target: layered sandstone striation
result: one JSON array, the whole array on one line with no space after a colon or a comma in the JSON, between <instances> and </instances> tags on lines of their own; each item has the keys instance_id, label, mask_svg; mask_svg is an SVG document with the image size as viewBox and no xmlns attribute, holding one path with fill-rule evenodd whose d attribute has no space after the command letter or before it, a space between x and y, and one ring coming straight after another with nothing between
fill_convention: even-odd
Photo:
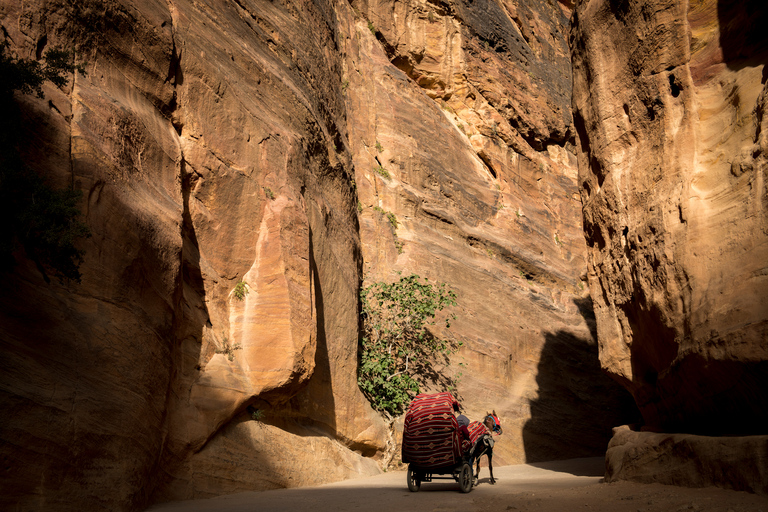
<instances>
[{"instance_id":1,"label":"layered sandstone striation","mask_svg":"<svg viewBox=\"0 0 768 512\"><path fill-rule=\"evenodd\" d=\"M633 393L647 425L672 431L725 434L764 433L767 407L766 383L768 290L765 286L768 250L765 143L765 65L768 48L760 35L767 10L762 4L730 6L713 1L616 3L589 0L577 8L573 25L574 107L580 139L580 176L589 258L589 280L595 303L602 365Z\"/></svg>"},{"instance_id":2,"label":"layered sandstone striation","mask_svg":"<svg viewBox=\"0 0 768 512\"><path fill-rule=\"evenodd\" d=\"M588 249L590 289L594 298L601 365L633 394L648 430L715 435L765 434L768 412L768 247L766 178L766 66L768 52L764 31L768 10L762 2L719 2L714 0L617 2L593 0L581 2L573 15L572 35L574 123L579 133L579 176ZM727 470L718 477L727 480Z\"/></svg>"},{"instance_id":3,"label":"layered sandstone striation","mask_svg":"<svg viewBox=\"0 0 768 512\"><path fill-rule=\"evenodd\" d=\"M602 453L609 434L602 429L625 416L622 392L601 375L591 330L594 326L590 300L581 281L585 268L570 110L570 68L566 39L569 12L558 4L534 2L442 2L354 2L355 17L345 31L348 40L345 78L348 82L348 123L359 201L365 280L395 279L394 271L413 273L451 285L458 295L457 319L450 330L437 333L465 342L446 373L461 376L458 391L471 419L495 408L506 431L494 449L500 462L511 463Z\"/></svg>"},{"instance_id":4,"label":"layered sandstone striation","mask_svg":"<svg viewBox=\"0 0 768 512\"><path fill-rule=\"evenodd\" d=\"M2 454L9 475L0 486L2 507L133 510L153 501L202 497L245 490L304 485L374 473L396 453L397 437L357 389L358 293L361 283L413 272L450 285L459 295L458 321L445 334L463 342L464 349L439 371L461 377L458 392L472 419L494 408L506 431L496 446L498 464L602 454L613 426L627 420L625 393L599 370L591 299L583 284L586 266L570 100L569 5L536 1L412 2L115 0L103 2L8 2L0 8L0 23L15 54L32 59L56 44L72 49L89 73L62 89L47 86L45 99L19 96L26 142L22 150L29 165L57 186L70 185L83 192L81 207L93 235L83 243L82 283L46 281L21 252L14 272L1 274Z\"/></svg>"}]
</instances>

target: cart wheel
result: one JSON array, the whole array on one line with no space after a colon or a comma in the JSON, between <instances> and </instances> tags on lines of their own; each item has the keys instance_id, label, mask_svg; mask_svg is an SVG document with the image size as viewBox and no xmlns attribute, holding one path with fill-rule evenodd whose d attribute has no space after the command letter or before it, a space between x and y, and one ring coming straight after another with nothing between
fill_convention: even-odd
<instances>
[{"instance_id":1,"label":"cart wheel","mask_svg":"<svg viewBox=\"0 0 768 512\"><path fill-rule=\"evenodd\" d=\"M411 492L417 492L420 488L421 480L418 473L409 464L407 472L407 481L408 487Z\"/></svg>"},{"instance_id":2,"label":"cart wheel","mask_svg":"<svg viewBox=\"0 0 768 512\"><path fill-rule=\"evenodd\" d=\"M464 463L460 471L459 477L459 481L460 489L462 493L467 493L471 491L473 483L473 475L472 468L468 463Z\"/></svg>"}]
</instances>

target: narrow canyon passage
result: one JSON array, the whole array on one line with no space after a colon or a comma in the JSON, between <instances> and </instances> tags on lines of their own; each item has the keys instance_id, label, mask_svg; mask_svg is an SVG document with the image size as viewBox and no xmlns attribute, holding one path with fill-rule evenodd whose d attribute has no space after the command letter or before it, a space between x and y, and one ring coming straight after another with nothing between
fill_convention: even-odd
<instances>
[{"instance_id":1,"label":"narrow canyon passage","mask_svg":"<svg viewBox=\"0 0 768 512\"><path fill-rule=\"evenodd\" d=\"M407 508L437 496L445 509L530 508L572 504L630 506L646 493L615 479L768 492L768 433L768 24L768 3L760 0L6 0L0 11L0 108L0 195L6 221L0 234L0 406L0 510L103 510L132 512L156 505L257 491L255 502L343 492L358 504L371 489ZM365 315L360 291L410 275L445 285L456 294L455 320L430 327L429 335L461 348L422 367L421 391L445 391L447 381L471 420L495 410L505 429L494 456L501 478L496 487L484 483L461 501L451 492L404 493L390 470L399 460L404 419L384 413L360 384ZM650 486L645 510L704 506L687 491ZM24 83L24 69L40 71L40 91ZM61 278L56 253L77 271ZM543 488L556 500L548 503L525 486ZM58 65L66 76L52 80L43 71ZM326 488L318 485L374 476Z\"/></svg>"}]
</instances>

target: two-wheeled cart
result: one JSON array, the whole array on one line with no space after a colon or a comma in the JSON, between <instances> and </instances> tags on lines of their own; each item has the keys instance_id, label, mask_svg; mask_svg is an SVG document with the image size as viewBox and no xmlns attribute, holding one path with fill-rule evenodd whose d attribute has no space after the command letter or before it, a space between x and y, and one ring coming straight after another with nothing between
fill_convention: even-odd
<instances>
[{"instance_id":1,"label":"two-wheeled cart","mask_svg":"<svg viewBox=\"0 0 768 512\"><path fill-rule=\"evenodd\" d=\"M471 491L473 483L473 472L467 454L468 440L462 443L457 421L453 413L453 405L458 403L449 392L433 394L419 394L412 400L405 417L402 448L402 462L408 463L407 482L410 491L415 492L419 490L422 482L430 482L436 478L452 478L458 482L461 492L466 493Z\"/></svg>"}]
</instances>

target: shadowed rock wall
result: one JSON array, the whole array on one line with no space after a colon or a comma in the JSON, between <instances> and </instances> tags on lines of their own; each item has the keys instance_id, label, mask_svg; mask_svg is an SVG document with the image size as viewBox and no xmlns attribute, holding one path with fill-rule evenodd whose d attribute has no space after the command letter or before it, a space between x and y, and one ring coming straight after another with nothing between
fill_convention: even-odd
<instances>
[{"instance_id":1,"label":"shadowed rock wall","mask_svg":"<svg viewBox=\"0 0 768 512\"><path fill-rule=\"evenodd\" d=\"M579 175L588 248L590 288L594 297L602 366L633 394L647 426L672 432L735 434L765 433L768 410L768 289L766 285L768 246L766 187L765 72L768 48L762 31L768 10L761 2L671 1L613 2L594 0L582 2L575 11L572 33L575 125L580 129Z\"/></svg>"},{"instance_id":2,"label":"shadowed rock wall","mask_svg":"<svg viewBox=\"0 0 768 512\"><path fill-rule=\"evenodd\" d=\"M245 419L247 405L260 408L264 422L285 421L329 442L287 442L282 455L292 457L311 448L319 459L330 457L338 461L321 473L326 481L379 472L375 462L351 451L349 445L371 454L383 450L387 429L354 385L357 337L357 294L361 264L350 156L345 144L345 119L335 14L328 3L145 2L11 3L2 8L2 22L13 50L26 59L51 46L75 47L78 61L87 61L87 77L76 76L66 91L47 87L45 100L20 96L29 143L25 153L31 166L57 185L70 183L84 192L81 208L94 236L84 242L83 283L46 283L21 254L15 272L3 275L3 457L14 476L3 480L3 502L24 508L91 509L134 509L156 499L189 498L202 495L316 482L316 469L292 472L275 466L262 449L265 425ZM239 465L259 468L250 472L216 464L220 430L238 417ZM268 408L303 395L321 396L315 405L298 408L280 418ZM249 292L241 302L232 294L238 282L246 281Z\"/></svg>"}]
</instances>

